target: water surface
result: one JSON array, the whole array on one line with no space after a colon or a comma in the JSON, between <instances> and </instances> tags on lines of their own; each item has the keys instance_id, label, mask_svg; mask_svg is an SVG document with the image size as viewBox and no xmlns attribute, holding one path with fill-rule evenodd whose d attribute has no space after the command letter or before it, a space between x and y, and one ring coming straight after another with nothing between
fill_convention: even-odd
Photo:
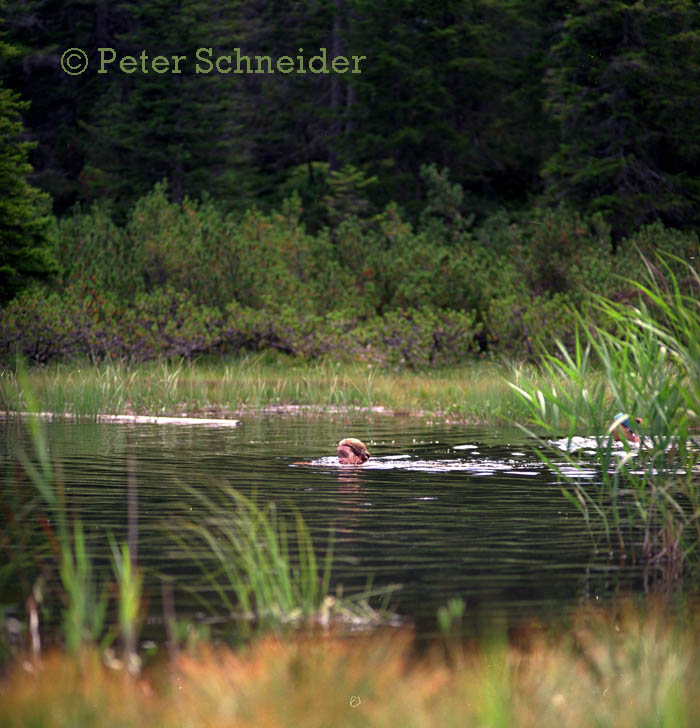
<instances>
[{"instance_id":1,"label":"water surface","mask_svg":"<svg viewBox=\"0 0 700 728\"><path fill-rule=\"evenodd\" d=\"M196 567L181 557L174 558L161 526L177 512L176 504L187 500L182 483L207 491L222 480L263 500L273 500L283 513L295 507L302 513L319 547L324 547L331 528L336 533L334 583L352 589L364 585L371 574L376 585L401 584L390 602L396 611L414 621L420 634L434 633L436 610L452 597L461 597L466 603L465 629L478 631L496 621L511 624L528 615L545 619L564 615L581 602L606 600L622 591L637 588L638 574L629 565L622 570L605 554L596 554L581 518L562 495L555 475L540 462L527 438L517 430L430 424L412 418L327 416L318 418L263 416L246 418L238 429L61 421L45 423L52 457L60 464L71 508L83 518L96 542L108 530L125 539L127 518L127 452L132 454L138 487L139 561L150 568L146 586L156 606L161 592L158 572L173 574L185 582ZM18 419L0 423L5 487L17 487L10 465L20 448L30 449L27 429ZM366 442L373 458L363 467L338 466L333 455L336 443L344 436L356 436ZM192 597L178 590L178 614L197 613L198 607ZM584 464L584 477L595 477L595 468Z\"/></svg>"}]
</instances>

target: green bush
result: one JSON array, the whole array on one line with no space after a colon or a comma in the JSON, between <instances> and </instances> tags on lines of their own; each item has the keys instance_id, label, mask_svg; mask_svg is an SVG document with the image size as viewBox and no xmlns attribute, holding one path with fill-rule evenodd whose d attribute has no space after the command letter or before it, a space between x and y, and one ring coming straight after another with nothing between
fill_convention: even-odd
<instances>
[{"instance_id":1,"label":"green bush","mask_svg":"<svg viewBox=\"0 0 700 728\"><path fill-rule=\"evenodd\" d=\"M57 222L53 233L61 272L55 286L26 292L3 310L0 325L0 360L7 362L19 353L37 362L81 356L138 360L226 351L273 349L307 357L351 356L393 366L417 366L456 361L473 352L475 336L481 351L493 349L507 356L532 357L560 340L570 347L573 342L573 310L584 311L592 324L608 325L605 312L589 307L592 292L631 304L640 293L621 278L640 279L645 269L639 251L648 256L655 251L671 252L698 268L698 235L671 230L658 223L642 228L612 251L609 228L599 216L587 218L566 209L525 211L513 216L500 211L472 229L473 220L463 214L460 187L449 183L447 172L430 166L423 171L430 187L424 215L416 229L393 203L377 214L347 217L335 226L309 235L302 222L302 199L294 192L277 211L264 213L254 207L242 215L224 214L211 199L170 202L163 183L136 202L124 226L115 224L106 205L97 204Z\"/></svg>"},{"instance_id":2,"label":"green bush","mask_svg":"<svg viewBox=\"0 0 700 728\"><path fill-rule=\"evenodd\" d=\"M357 353L383 366L418 368L428 366L458 363L474 352L476 347L475 336L480 327L475 323L476 314L425 308L389 312L383 316L372 317L351 333Z\"/></svg>"}]
</instances>

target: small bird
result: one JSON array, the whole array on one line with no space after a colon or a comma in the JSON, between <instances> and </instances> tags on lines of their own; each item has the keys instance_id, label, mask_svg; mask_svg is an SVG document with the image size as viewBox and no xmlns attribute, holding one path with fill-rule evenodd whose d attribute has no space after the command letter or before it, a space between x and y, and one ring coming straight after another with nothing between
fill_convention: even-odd
<instances>
[{"instance_id":1,"label":"small bird","mask_svg":"<svg viewBox=\"0 0 700 728\"><path fill-rule=\"evenodd\" d=\"M619 441L625 440L632 443L640 443L640 438L634 431L631 425L629 416L623 413L619 413L615 415L614 421L617 421L624 417L612 431L614 440ZM642 422L642 418L636 417L635 420L638 424Z\"/></svg>"},{"instance_id":2,"label":"small bird","mask_svg":"<svg viewBox=\"0 0 700 728\"><path fill-rule=\"evenodd\" d=\"M338 443L337 452L338 460L340 464L346 464L359 465L364 463L370 459L370 454L363 442L355 438L344 438Z\"/></svg>"}]
</instances>

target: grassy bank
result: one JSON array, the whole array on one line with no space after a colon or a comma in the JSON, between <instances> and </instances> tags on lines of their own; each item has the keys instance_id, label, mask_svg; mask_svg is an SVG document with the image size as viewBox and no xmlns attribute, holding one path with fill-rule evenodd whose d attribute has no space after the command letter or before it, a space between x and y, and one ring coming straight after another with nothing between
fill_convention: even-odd
<instances>
[{"instance_id":1,"label":"grassy bank","mask_svg":"<svg viewBox=\"0 0 700 728\"><path fill-rule=\"evenodd\" d=\"M205 645L146 670L139 679L129 679L118 661L106 666L94 652L73 659L56 654L33 664L18 665L0 685L0 726L161 726L377 726L487 726L494 728L565 726L672 726L678 728L694 725L700 710L700 630L689 618L680 624L656 614L581 612L568 630L555 636L535 628L523 631L509 644L497 639L482 646L464 647L455 643L418 658L412 650L410 634L376 635L346 641L320 635L282 641L273 638L259 639L239 652Z\"/></svg>"},{"instance_id":2,"label":"grassy bank","mask_svg":"<svg viewBox=\"0 0 700 728\"><path fill-rule=\"evenodd\" d=\"M194 363L146 363L138 365L92 364L61 364L29 369L27 379L42 411L90 416L100 413L118 414L203 415L225 416L266 408L309 408L313 411L359 409L400 414L419 414L475 423L518 422L526 413L526 408L507 382L527 380L539 386L544 385L532 367L524 370L488 362L476 362L460 367L448 367L425 371L403 370L396 372L360 364L331 362L312 363L284 357L248 356L236 359ZM10 412L27 410L16 374L6 370L0 374L0 409Z\"/></svg>"}]
</instances>

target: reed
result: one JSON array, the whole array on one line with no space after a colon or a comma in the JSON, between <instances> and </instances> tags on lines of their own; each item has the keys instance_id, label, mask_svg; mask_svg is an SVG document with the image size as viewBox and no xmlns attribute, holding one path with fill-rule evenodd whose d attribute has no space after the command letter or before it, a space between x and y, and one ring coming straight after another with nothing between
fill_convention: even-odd
<instances>
[{"instance_id":1,"label":"reed","mask_svg":"<svg viewBox=\"0 0 700 728\"><path fill-rule=\"evenodd\" d=\"M213 498L192 487L182 487L187 497L196 500L202 515L196 522L183 518L174 522L173 537L201 565L203 579L213 586L218 602L206 604L215 612L222 606L239 617L238 625L244 633L253 621L259 630L286 624L342 622L364 627L384 623L390 616L383 606L378 611L369 605L369 598L382 595L384 606L390 589L343 595L340 587L333 596L329 591L333 552L332 533L324 556L319 559L308 529L300 514L295 512L291 531L286 519L279 516L274 504L262 505L225 485L219 485ZM136 565L137 533L137 488L134 464L128 458L128 544L120 544L108 533L114 589L107 575L97 568L81 520L75 516L62 483L60 468L51 462L43 421L37 417L38 400L21 369L17 376L30 416L27 421L31 432L32 453L19 453L21 465L38 497L25 506L40 520L43 543L36 546L31 559L13 543L2 543L10 557L10 564L0 572L0 578L19 572L34 571L28 582L45 577L54 593L46 596L59 599L63 605L62 634L66 649L75 656L91 645L108 646L119 633L128 672L137 674L140 666L136 642L143 615L143 573ZM172 388L180 377L180 369L161 369L159 381L163 387ZM39 578L38 554L52 553L58 580L43 568ZM119 626L109 626L106 621L110 591L115 595ZM32 617L39 618L38 604L32 605ZM25 513L20 522L29 527ZM52 607L47 597L45 606Z\"/></svg>"},{"instance_id":2,"label":"reed","mask_svg":"<svg viewBox=\"0 0 700 728\"><path fill-rule=\"evenodd\" d=\"M58 569L64 592L63 633L67 650L75 655L86 645L95 644L103 634L108 597L105 583L100 584L95 574L94 564L87 547L81 521L75 521L73 528L73 536L71 540L61 535L60 560Z\"/></svg>"},{"instance_id":3,"label":"reed","mask_svg":"<svg viewBox=\"0 0 700 728\"><path fill-rule=\"evenodd\" d=\"M286 519L279 515L275 503L259 505L255 498L249 498L228 485L219 483L216 496L212 497L193 487L183 486L189 498L197 502L200 515L195 522L187 517L177 517L167 528L179 547L194 557L205 582L218 597L217 601L202 599L200 589L192 589L205 606L216 612L223 605L244 631L252 623L259 629L274 628L283 624L313 623L327 626L332 621L344 621L359 625L381 624L389 617L384 610L376 611L369 606L368 598L380 594L385 595L391 590L373 591L368 588L361 593L348 596L338 592L333 597L329 592L333 555L333 536L331 532L324 557L319 561L310 533L300 514L294 513L294 531L291 540Z\"/></svg>"},{"instance_id":4,"label":"reed","mask_svg":"<svg viewBox=\"0 0 700 728\"><path fill-rule=\"evenodd\" d=\"M20 581L27 591L27 572L32 583L31 598L27 601L30 621L38 622L40 605L50 609L50 591L55 590L62 607L61 626L64 646L70 654L76 655L89 646L109 644L117 630L108 627L106 618L109 599L109 578L97 567L86 537L82 521L73 514L67 500L60 467L51 461L43 421L36 416L39 411L38 399L27 379L26 373L20 368L16 377L22 389L22 398L29 410L30 452L19 451L18 456L22 468L38 497L21 504L17 498L22 486L16 481L8 502L13 511L9 522L20 524L12 531L17 540L6 544L8 573L21 573ZM141 603L142 574L134 568L127 545L120 548L108 533L112 549L119 615L119 625L129 664L136 667L135 628ZM37 542L34 537L36 521L40 524L43 541ZM35 624L33 640L39 645L39 625ZM16 480L22 480L18 470ZM53 578L54 569L59 579Z\"/></svg>"},{"instance_id":5,"label":"reed","mask_svg":"<svg viewBox=\"0 0 700 728\"><path fill-rule=\"evenodd\" d=\"M138 627L143 606L142 597L143 573L135 565L127 543L118 546L111 534L109 539L112 557L112 566L117 585L118 616L120 633L123 645L124 662L129 673L133 675L138 674L140 667L140 660L137 649L137 641Z\"/></svg>"},{"instance_id":6,"label":"reed","mask_svg":"<svg viewBox=\"0 0 700 728\"><path fill-rule=\"evenodd\" d=\"M37 396L37 406L41 411L90 417L99 414L201 415L237 413L267 408L295 406L317 412L332 410L373 412L377 407L390 413L412 414L463 422L499 424L513 422L526 415L528 411L508 385L508 379L519 378L539 382L544 378L534 366L486 361L474 361L459 367L442 367L424 371L380 369L371 365L333 361L307 362L285 357L273 358L266 356L242 356L236 359L147 363L135 365L107 364L55 364L28 370L27 379ZM0 371L0 408L8 412L27 411L27 405L17 378L11 370Z\"/></svg>"},{"instance_id":7,"label":"reed","mask_svg":"<svg viewBox=\"0 0 700 728\"><path fill-rule=\"evenodd\" d=\"M63 606L62 625L65 644L69 652L75 654L80 651L85 643L94 643L103 632L107 601L106 586L100 584L94 572L93 562L88 549L82 524L78 519L70 523L63 484L60 477L56 476L50 457L43 424L36 415L37 405L32 389L26 384L24 373L20 371L18 377L23 386L24 398L32 415L29 419L32 449L31 455L20 450L19 456L23 469L39 496L40 502L34 506L49 548L53 553L61 585ZM11 559L16 558L13 550Z\"/></svg>"},{"instance_id":8,"label":"reed","mask_svg":"<svg viewBox=\"0 0 700 728\"><path fill-rule=\"evenodd\" d=\"M459 598L453 598L448 601L446 605L439 608L437 612L437 623L440 631L444 639L449 641L461 633L462 627L462 620L465 610L465 603L463 599Z\"/></svg>"},{"instance_id":9,"label":"reed","mask_svg":"<svg viewBox=\"0 0 700 728\"><path fill-rule=\"evenodd\" d=\"M697 567L700 558L700 503L697 467L700 451L691 431L700 410L696 375L700 372L700 310L697 304L700 280L689 265L685 294L671 266L662 259L659 268L647 262L647 278L641 282L627 281L640 295L634 307L599 298L598 305L610 324L605 328L586 328L582 320L573 353L560 346L558 353L542 359L548 387L527 382L512 383L513 388L529 411L528 422L540 433L541 455L566 483L563 490L570 503L583 515L594 538L610 548L616 547L621 556L643 561L665 580L678 579L686 566ZM577 454L557 449L547 437L569 437L588 432L596 437L596 455L600 470L600 484L582 483L576 476ZM638 431L643 444L638 450L627 445L624 454L612 446L615 412L644 417Z\"/></svg>"}]
</instances>

